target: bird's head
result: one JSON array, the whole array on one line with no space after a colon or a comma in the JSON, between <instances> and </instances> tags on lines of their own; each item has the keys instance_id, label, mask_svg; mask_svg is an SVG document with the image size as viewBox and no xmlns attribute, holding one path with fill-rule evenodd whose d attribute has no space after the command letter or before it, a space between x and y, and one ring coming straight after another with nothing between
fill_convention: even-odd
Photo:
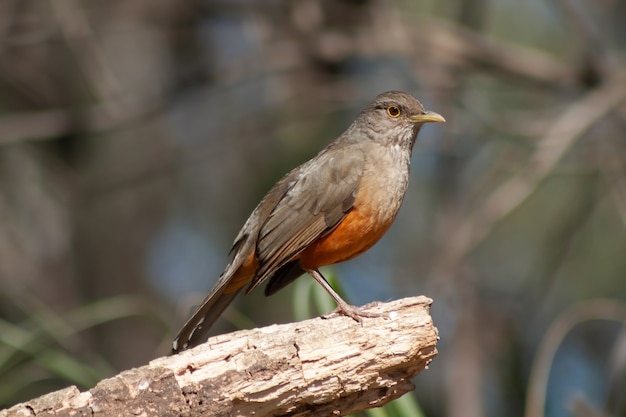
<instances>
[{"instance_id":1,"label":"bird's head","mask_svg":"<svg viewBox=\"0 0 626 417\"><path fill-rule=\"evenodd\" d=\"M425 109L418 99L409 94L398 91L389 91L379 95L362 111L357 120L362 120L366 130L364 133L377 140L385 140L394 144L409 145L411 149L421 126L425 123L434 122L445 122L444 118L439 114Z\"/></svg>"}]
</instances>

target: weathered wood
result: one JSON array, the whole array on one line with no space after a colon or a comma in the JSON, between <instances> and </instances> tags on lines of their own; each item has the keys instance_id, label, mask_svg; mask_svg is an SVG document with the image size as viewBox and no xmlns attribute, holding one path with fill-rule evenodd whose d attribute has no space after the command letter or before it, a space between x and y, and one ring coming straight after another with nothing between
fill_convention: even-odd
<instances>
[{"instance_id":1,"label":"weathered wood","mask_svg":"<svg viewBox=\"0 0 626 417\"><path fill-rule=\"evenodd\" d=\"M123 416L128 415L157 416L280 416L339 416L382 405L414 389L409 379L426 368L436 353L437 331L429 314L430 298L413 297L367 307L370 313L379 313L380 317L364 318L362 325L344 316L335 314L330 317L236 332L211 338L209 342L177 355L157 359L142 367L126 371L114 377L102 381L92 389L82 393L74 386L14 406L0 413L0 417L19 416Z\"/></svg>"}]
</instances>

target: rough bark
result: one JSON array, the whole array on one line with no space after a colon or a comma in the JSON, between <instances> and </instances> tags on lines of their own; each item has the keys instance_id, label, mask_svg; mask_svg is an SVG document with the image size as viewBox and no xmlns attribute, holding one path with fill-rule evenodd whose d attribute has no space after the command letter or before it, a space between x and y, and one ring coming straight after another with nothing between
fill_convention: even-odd
<instances>
[{"instance_id":1,"label":"rough bark","mask_svg":"<svg viewBox=\"0 0 626 417\"><path fill-rule=\"evenodd\" d=\"M214 337L204 344L178 355L159 358L140 368L132 369L102 381L89 391L81 392L74 386L29 401L0 412L0 417L17 416L116 416L132 415L155 416L283 416L339 416L383 405L415 388L409 379L426 368L436 353L437 331L429 314L430 298L414 297L366 307L368 312L380 313L379 317L365 318L361 324L345 316L334 314L328 317L231 333Z\"/></svg>"}]
</instances>

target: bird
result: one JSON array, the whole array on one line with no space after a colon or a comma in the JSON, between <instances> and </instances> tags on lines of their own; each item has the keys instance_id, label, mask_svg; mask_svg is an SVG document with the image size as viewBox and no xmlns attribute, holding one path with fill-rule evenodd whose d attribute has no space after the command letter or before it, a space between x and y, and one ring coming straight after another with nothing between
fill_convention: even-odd
<instances>
[{"instance_id":1,"label":"bird","mask_svg":"<svg viewBox=\"0 0 626 417\"><path fill-rule=\"evenodd\" d=\"M408 186L411 153L418 134L424 123L446 121L440 114L426 110L417 98L403 91L388 91L379 95L360 112L352 124L337 138L311 159L289 172L273 186L253 211L236 237L230 253L232 258L217 282L198 308L181 329L172 344L172 353L176 354L204 342L210 328L236 296L247 286L246 295L266 281L265 296L272 295L306 272L329 293L336 303L338 311L358 321L369 315L357 307L349 304L336 293L320 272L318 268L352 259L366 251L380 239L392 224L399 210Z\"/></svg>"}]
</instances>

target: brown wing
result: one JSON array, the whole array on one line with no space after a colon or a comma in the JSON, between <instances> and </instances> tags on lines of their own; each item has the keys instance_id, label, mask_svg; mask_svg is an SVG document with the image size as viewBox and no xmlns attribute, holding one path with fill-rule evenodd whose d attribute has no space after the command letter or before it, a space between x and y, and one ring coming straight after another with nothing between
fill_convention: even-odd
<instances>
[{"instance_id":1,"label":"brown wing","mask_svg":"<svg viewBox=\"0 0 626 417\"><path fill-rule=\"evenodd\" d=\"M354 147L348 146L339 148L330 148L320 154L315 158L294 171L295 176L290 178L289 187L284 197L280 199L259 230L256 251L259 267L258 271L249 288L249 292L264 281L285 264L296 258L308 245L337 226L352 207L362 173L366 155Z\"/></svg>"},{"instance_id":2,"label":"brown wing","mask_svg":"<svg viewBox=\"0 0 626 417\"><path fill-rule=\"evenodd\" d=\"M309 244L335 227L343 218L352 205L362 172L364 155L357 150L347 147L333 149L332 155L324 150L314 159L290 172L271 189L252 214L236 238L232 251L234 256L219 280L194 314L183 327L173 342L173 353L196 346L204 340L211 326L247 282L251 281L249 292L298 255Z\"/></svg>"}]
</instances>

